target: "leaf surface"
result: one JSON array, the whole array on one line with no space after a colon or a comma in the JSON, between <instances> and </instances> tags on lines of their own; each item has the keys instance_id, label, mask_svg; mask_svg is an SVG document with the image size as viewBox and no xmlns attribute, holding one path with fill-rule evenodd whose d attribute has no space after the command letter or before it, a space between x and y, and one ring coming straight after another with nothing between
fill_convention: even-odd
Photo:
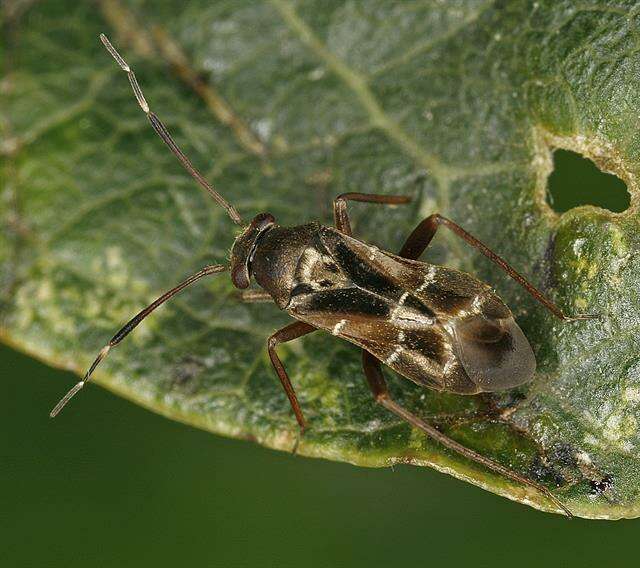
<instances>
[{"instance_id":1,"label":"leaf surface","mask_svg":"<svg viewBox=\"0 0 640 568\"><path fill-rule=\"evenodd\" d=\"M450 235L439 235L425 258L465 269L492 283L512 308L536 352L539 372L531 385L497 395L462 397L423 390L387 370L393 396L455 439L550 488L575 514L605 519L640 515L638 424L640 418L638 173L640 104L639 5L635 2L515 1L462 0L447 2L220 2L156 3L104 0L98 3L6 3L3 14L0 126L0 263L0 333L3 340L56 366L82 373L117 327L156 296L205 264L225 261L237 229L182 170L151 129L132 95L127 81L97 39L105 31L133 66L149 101L193 161L247 219L259 211L270 210L282 225L331 220L331 199L347 191L412 195L413 204L397 208L351 205L355 233L364 240L394 252L420 219L437 210L453 218L511 262L568 312L600 312L604 320L566 324L555 319L479 255ZM226 275L192 288L159 310L110 355L96 375L97 382L157 412L219 434L250 439L275 449L290 450L296 439L296 423L266 354L266 337L290 320L272 304L240 304ZM375 405L364 383L357 349L320 331L280 349L311 427L298 452L372 467L400 463L427 465L546 511L554 508L544 497L446 451ZM632 206L621 214L584 206L557 216L545 200L554 147L579 152L627 182Z\"/></svg>"}]
</instances>

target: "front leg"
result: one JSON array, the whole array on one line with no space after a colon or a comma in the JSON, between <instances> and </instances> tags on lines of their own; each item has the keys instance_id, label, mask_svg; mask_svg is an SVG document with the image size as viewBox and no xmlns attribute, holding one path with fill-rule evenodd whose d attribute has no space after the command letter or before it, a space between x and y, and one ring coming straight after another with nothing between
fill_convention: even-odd
<instances>
[{"instance_id":1,"label":"front leg","mask_svg":"<svg viewBox=\"0 0 640 568\"><path fill-rule=\"evenodd\" d=\"M316 330L316 328L304 322L294 322L271 335L268 340L268 353L273 366L277 374L286 393L299 425L303 434L307 425L295 392L287 373L283 365L276 352L277 345L299 338Z\"/></svg>"},{"instance_id":2,"label":"front leg","mask_svg":"<svg viewBox=\"0 0 640 568\"><path fill-rule=\"evenodd\" d=\"M343 193L336 198L333 205L335 226L341 232L351 237L352 231L347 210L347 200L371 203L390 204L405 204L411 202L411 197L407 196L355 193Z\"/></svg>"}]
</instances>

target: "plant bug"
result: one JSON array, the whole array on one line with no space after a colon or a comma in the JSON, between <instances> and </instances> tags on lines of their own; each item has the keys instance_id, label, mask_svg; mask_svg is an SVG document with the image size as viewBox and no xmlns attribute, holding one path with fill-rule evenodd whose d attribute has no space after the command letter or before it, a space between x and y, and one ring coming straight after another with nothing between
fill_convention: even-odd
<instances>
[{"instance_id":1,"label":"plant bug","mask_svg":"<svg viewBox=\"0 0 640 568\"><path fill-rule=\"evenodd\" d=\"M562 311L500 257L450 219L434 213L416 226L397 255L386 252L353 237L347 210L347 201L383 204L406 204L409 197L345 192L334 200L335 228L312 223L291 227L280 227L270 213L258 213L232 245L230 265L207 266L155 300L123 326L98 355L83 378L60 401L50 413L53 418L89 380L94 370L112 349L161 304L205 276L229 270L234 287L246 291L253 277L262 290L245 292L244 301L272 301L297 321L272 334L267 341L269 357L286 393L302 433L308 427L294 389L276 350L277 346L321 329L361 347L364 375L377 402L446 447L506 477L537 489L570 517L570 511L543 486L454 441L391 399L381 368L383 363L420 386L465 395L506 390L533 380L536 364L533 351L506 304L487 285L462 271L418 261L440 226L448 229L482 253L515 280L540 303L561 320L588 319L595 315L566 316ZM156 132L198 183L204 187L237 225L243 222L235 208L213 189L182 152L156 114L151 111L131 68L102 33L101 41L128 77L137 101Z\"/></svg>"}]
</instances>

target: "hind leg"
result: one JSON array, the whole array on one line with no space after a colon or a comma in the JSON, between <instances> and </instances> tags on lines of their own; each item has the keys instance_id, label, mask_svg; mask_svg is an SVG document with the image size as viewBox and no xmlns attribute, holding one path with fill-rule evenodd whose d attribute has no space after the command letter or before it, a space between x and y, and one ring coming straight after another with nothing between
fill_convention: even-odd
<instances>
[{"instance_id":1,"label":"hind leg","mask_svg":"<svg viewBox=\"0 0 640 568\"><path fill-rule=\"evenodd\" d=\"M362 360L364 373L375 400L381 405L414 427L420 430L430 437L449 449L493 471L519 483L532 487L544 495L568 516L572 516L570 511L543 486L531 481L494 461L460 444L447 436L393 400L390 395L383 375L380 362L369 353L363 350Z\"/></svg>"},{"instance_id":2,"label":"hind leg","mask_svg":"<svg viewBox=\"0 0 640 568\"><path fill-rule=\"evenodd\" d=\"M439 227L443 226L450 230L457 236L478 250L521 286L537 301L559 319L570 321L600 318L598 314L578 314L571 316L565 315L563 311L502 258L490 249L486 245L466 231L453 221L438 214L433 214L422 221L409 236L399 253L399 256L414 260L420 257L430 243Z\"/></svg>"}]
</instances>

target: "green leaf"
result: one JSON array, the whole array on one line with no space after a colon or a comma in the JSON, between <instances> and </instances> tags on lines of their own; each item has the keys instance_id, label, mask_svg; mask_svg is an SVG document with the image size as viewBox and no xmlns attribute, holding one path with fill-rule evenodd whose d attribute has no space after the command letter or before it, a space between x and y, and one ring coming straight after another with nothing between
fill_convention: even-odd
<instances>
[{"instance_id":1,"label":"green leaf","mask_svg":"<svg viewBox=\"0 0 640 568\"><path fill-rule=\"evenodd\" d=\"M0 84L1 225L0 333L4 341L56 366L81 373L116 329L149 301L203 265L224 261L238 229L187 175L151 129L131 93L126 77L102 48L97 35L105 31L132 64L149 101L193 161L246 218L267 209L284 225L317 219L330 224L330 200L345 190L412 195L413 205L400 207L351 206L357 236L393 252L420 219L437 210L455 219L524 272L567 312L601 312L603 321L559 322L479 255L449 235L439 235L427 258L471 271L492 284L509 303L535 349L539 372L531 385L498 395L463 397L424 390L386 370L396 399L460 442L545 485L577 515L602 518L634 517L640 514L639 458L640 350L637 338L640 270L638 215L640 56L638 50L640 8L637 2L512 1L390 2L193 1L187 4L105 0L98 2L4 3L1 49L5 69ZM240 304L226 275L189 289L152 316L106 360L95 377L98 383L159 413L223 435L245 438L289 452L298 428L266 354L266 337L289 320L271 304ZM319 332L280 349L312 429L300 443L299 453L371 466L405 463L428 465L539 509L554 510L543 496L444 450L374 404L363 380L356 347ZM579 152L627 182L632 206L620 215L585 205L558 216L545 200L554 147Z\"/></svg>"}]
</instances>

